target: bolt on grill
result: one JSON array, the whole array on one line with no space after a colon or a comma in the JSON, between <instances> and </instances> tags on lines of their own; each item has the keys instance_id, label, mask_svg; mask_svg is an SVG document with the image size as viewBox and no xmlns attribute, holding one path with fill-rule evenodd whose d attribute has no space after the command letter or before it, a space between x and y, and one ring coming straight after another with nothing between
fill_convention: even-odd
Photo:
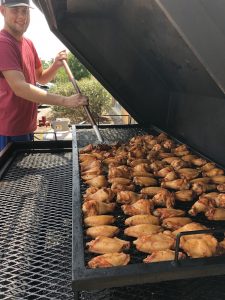
<instances>
[{"instance_id":1,"label":"bolt on grill","mask_svg":"<svg viewBox=\"0 0 225 300\"><path fill-rule=\"evenodd\" d=\"M41 153L19 154L0 183L0 299L72 299L73 294L71 288L71 230L72 220L71 216L72 168L72 154L68 152L66 153Z\"/></svg>"}]
</instances>

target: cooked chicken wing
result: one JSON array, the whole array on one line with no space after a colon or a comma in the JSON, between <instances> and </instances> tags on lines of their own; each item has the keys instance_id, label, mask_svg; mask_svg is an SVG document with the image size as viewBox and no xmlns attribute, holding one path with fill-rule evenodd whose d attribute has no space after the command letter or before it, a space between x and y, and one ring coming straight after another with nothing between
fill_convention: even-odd
<instances>
[{"instance_id":1,"label":"cooked chicken wing","mask_svg":"<svg viewBox=\"0 0 225 300\"><path fill-rule=\"evenodd\" d=\"M115 194L110 188L106 188L104 187L100 189L99 189L95 192L91 194L86 194L82 197L84 197L84 201L94 200L108 203L112 201L115 196Z\"/></svg>"},{"instance_id":2,"label":"cooked chicken wing","mask_svg":"<svg viewBox=\"0 0 225 300\"><path fill-rule=\"evenodd\" d=\"M153 164L152 162L150 166L153 171L156 172L157 172L167 166L167 162L163 160L162 161L158 160L156 161L153 162Z\"/></svg>"},{"instance_id":3,"label":"cooked chicken wing","mask_svg":"<svg viewBox=\"0 0 225 300\"><path fill-rule=\"evenodd\" d=\"M132 160L128 160L127 164L128 162L128 165L132 166L130 167L135 167L137 165L144 163L144 164L148 164L148 165L152 163L152 161L148 159L136 159Z\"/></svg>"},{"instance_id":4,"label":"cooked chicken wing","mask_svg":"<svg viewBox=\"0 0 225 300\"><path fill-rule=\"evenodd\" d=\"M210 177L221 175L225 174L223 173L225 172L221 169L217 168L214 168L210 170L202 173L204 174L202 175Z\"/></svg>"},{"instance_id":5,"label":"cooked chicken wing","mask_svg":"<svg viewBox=\"0 0 225 300\"><path fill-rule=\"evenodd\" d=\"M182 168L187 168L189 165L189 163L182 160L183 159L176 158L178 159L174 159L171 163L171 166L177 171Z\"/></svg>"},{"instance_id":6,"label":"cooked chicken wing","mask_svg":"<svg viewBox=\"0 0 225 300\"><path fill-rule=\"evenodd\" d=\"M125 165L122 165L114 167L109 167L108 174L108 178L117 178L119 177L131 179L131 171L130 167L129 167Z\"/></svg>"},{"instance_id":7,"label":"cooked chicken wing","mask_svg":"<svg viewBox=\"0 0 225 300\"><path fill-rule=\"evenodd\" d=\"M184 179L190 180L195 178L199 176L200 172L199 170L190 168L182 168L177 171L179 174L181 178L186 178Z\"/></svg>"},{"instance_id":8,"label":"cooked chicken wing","mask_svg":"<svg viewBox=\"0 0 225 300\"><path fill-rule=\"evenodd\" d=\"M162 191L166 191L167 190L161 187L146 187L141 189L140 193L144 195L153 196L158 193Z\"/></svg>"},{"instance_id":9,"label":"cooked chicken wing","mask_svg":"<svg viewBox=\"0 0 225 300\"><path fill-rule=\"evenodd\" d=\"M169 150L175 147L175 145L174 141L170 139L167 139L163 141L162 144L162 145L164 148Z\"/></svg>"},{"instance_id":10,"label":"cooked chicken wing","mask_svg":"<svg viewBox=\"0 0 225 300\"><path fill-rule=\"evenodd\" d=\"M192 201L195 195L194 191L192 190L183 190L175 192L175 199L180 201L185 202Z\"/></svg>"},{"instance_id":11,"label":"cooked chicken wing","mask_svg":"<svg viewBox=\"0 0 225 300\"><path fill-rule=\"evenodd\" d=\"M215 163L209 162L210 163L206 163L203 167L202 165L201 169L204 173L205 172L210 171L210 170L215 168Z\"/></svg>"},{"instance_id":12,"label":"cooked chicken wing","mask_svg":"<svg viewBox=\"0 0 225 300\"><path fill-rule=\"evenodd\" d=\"M218 197L219 193L217 192L211 192L209 193L204 193L202 196L207 198L210 199L214 200Z\"/></svg>"},{"instance_id":13,"label":"cooked chicken wing","mask_svg":"<svg viewBox=\"0 0 225 300\"><path fill-rule=\"evenodd\" d=\"M157 208L157 209L153 211L153 215L160 217L160 219L163 219L172 217L176 217L183 216L185 215L185 211L179 209L167 208Z\"/></svg>"},{"instance_id":14,"label":"cooked chicken wing","mask_svg":"<svg viewBox=\"0 0 225 300\"><path fill-rule=\"evenodd\" d=\"M179 233L181 232L192 231L202 230L209 229L200 223L192 222L193 223L189 223L172 232L175 236ZM181 241L185 241L190 239L195 238L197 239L202 237L205 234L189 234L191 235L186 235L181 237Z\"/></svg>"},{"instance_id":15,"label":"cooked chicken wing","mask_svg":"<svg viewBox=\"0 0 225 300\"><path fill-rule=\"evenodd\" d=\"M172 162L173 161L178 159L179 160L180 160L177 156L173 155L175 156L171 156L163 158L162 160L164 163L171 164Z\"/></svg>"},{"instance_id":16,"label":"cooked chicken wing","mask_svg":"<svg viewBox=\"0 0 225 300\"><path fill-rule=\"evenodd\" d=\"M101 226L96 226L88 228L86 232L87 235L93 237L91 238L95 238L99 236L112 237L116 235L119 231L119 228L115 226L107 225L99 225Z\"/></svg>"},{"instance_id":17,"label":"cooked chicken wing","mask_svg":"<svg viewBox=\"0 0 225 300\"><path fill-rule=\"evenodd\" d=\"M189 155L185 155L181 157L182 159L183 160L187 162L190 162L191 163L193 159L196 159L198 157L196 155L188 154Z\"/></svg>"},{"instance_id":18,"label":"cooked chicken wing","mask_svg":"<svg viewBox=\"0 0 225 300\"><path fill-rule=\"evenodd\" d=\"M115 193L117 194L118 192L123 191L134 191L135 189L135 185L132 183L128 185L125 185L117 183L113 183L111 186L111 190Z\"/></svg>"},{"instance_id":19,"label":"cooked chicken wing","mask_svg":"<svg viewBox=\"0 0 225 300\"><path fill-rule=\"evenodd\" d=\"M161 232L159 231L163 231L162 230L161 226L150 224L140 224L132 226L131 226L125 229L124 232L125 235L133 237L140 237L142 236L151 234Z\"/></svg>"},{"instance_id":20,"label":"cooked chicken wing","mask_svg":"<svg viewBox=\"0 0 225 300\"><path fill-rule=\"evenodd\" d=\"M136 249L142 252L148 253L152 253L152 252L161 250L172 249L174 248L175 240L175 239L171 234L171 236L163 234L164 233L154 233L156 234L152 234L139 237L136 241L132 242L136 245Z\"/></svg>"},{"instance_id":21,"label":"cooked chicken wing","mask_svg":"<svg viewBox=\"0 0 225 300\"><path fill-rule=\"evenodd\" d=\"M175 179L177 180L169 181L162 181L161 186L165 188L168 188L178 190L185 190L189 189L190 185L188 181L185 179Z\"/></svg>"},{"instance_id":22,"label":"cooked chicken wing","mask_svg":"<svg viewBox=\"0 0 225 300\"><path fill-rule=\"evenodd\" d=\"M108 253L106 254L100 255L93 258L88 262L88 266L91 268L103 268L120 266L124 266L128 264L130 260L130 256L129 254L119 253Z\"/></svg>"},{"instance_id":23,"label":"cooked chicken wing","mask_svg":"<svg viewBox=\"0 0 225 300\"><path fill-rule=\"evenodd\" d=\"M88 159L84 161L81 163L80 164L81 169L81 173L83 173L91 169L96 168L100 169L102 165L100 160L98 160L94 157L89 159Z\"/></svg>"},{"instance_id":24,"label":"cooked chicken wing","mask_svg":"<svg viewBox=\"0 0 225 300\"><path fill-rule=\"evenodd\" d=\"M99 188L106 187L108 186L108 182L105 176L104 175L101 175L97 176L91 179L86 181L85 183L89 185L89 186L93 186Z\"/></svg>"},{"instance_id":25,"label":"cooked chicken wing","mask_svg":"<svg viewBox=\"0 0 225 300\"><path fill-rule=\"evenodd\" d=\"M220 184L217 186L217 189L221 194L222 192L225 193L225 184Z\"/></svg>"},{"instance_id":26,"label":"cooked chicken wing","mask_svg":"<svg viewBox=\"0 0 225 300\"><path fill-rule=\"evenodd\" d=\"M199 213L203 212L204 213L210 208L215 207L216 205L215 200L202 196L193 204L191 208L188 212L190 215L195 216Z\"/></svg>"},{"instance_id":27,"label":"cooked chicken wing","mask_svg":"<svg viewBox=\"0 0 225 300\"><path fill-rule=\"evenodd\" d=\"M191 184L197 183L201 183L208 184L211 180L211 178L207 177L199 177L201 178L196 178L191 180L191 182L190 180Z\"/></svg>"},{"instance_id":28,"label":"cooked chicken wing","mask_svg":"<svg viewBox=\"0 0 225 300\"><path fill-rule=\"evenodd\" d=\"M201 158L195 158L191 161L193 165L200 167L205 165L206 163L207 165L207 161L205 159Z\"/></svg>"},{"instance_id":29,"label":"cooked chicken wing","mask_svg":"<svg viewBox=\"0 0 225 300\"><path fill-rule=\"evenodd\" d=\"M113 212L116 206L116 203L106 203L99 201L94 200L90 200L88 201L83 203L82 208L82 210L85 216L88 217L88 216L101 215L106 213Z\"/></svg>"},{"instance_id":30,"label":"cooked chicken wing","mask_svg":"<svg viewBox=\"0 0 225 300\"><path fill-rule=\"evenodd\" d=\"M99 174L95 173L93 174L89 174L83 175L81 176L82 180L87 181L94 179L94 178L102 173L100 170Z\"/></svg>"},{"instance_id":31,"label":"cooked chicken wing","mask_svg":"<svg viewBox=\"0 0 225 300\"><path fill-rule=\"evenodd\" d=\"M138 164L133 167L133 171L134 173L137 172L145 173L149 173L151 170L150 164L144 163L140 163Z\"/></svg>"},{"instance_id":32,"label":"cooked chicken wing","mask_svg":"<svg viewBox=\"0 0 225 300\"><path fill-rule=\"evenodd\" d=\"M196 182L192 184L192 190L198 195L202 195L200 194L204 193L208 191L212 191L216 189L216 185L214 184L208 184L201 182L196 183Z\"/></svg>"},{"instance_id":33,"label":"cooked chicken wing","mask_svg":"<svg viewBox=\"0 0 225 300\"><path fill-rule=\"evenodd\" d=\"M168 249L166 250L156 251L152 253L153 254L147 256L143 261L145 263L149 263L165 261L170 261L175 259L175 251L173 251ZM186 257L184 253L180 252L179 251L178 257L179 261L181 259L185 259Z\"/></svg>"},{"instance_id":34,"label":"cooked chicken wing","mask_svg":"<svg viewBox=\"0 0 225 300\"><path fill-rule=\"evenodd\" d=\"M156 179L151 177L134 177L134 179L133 179L136 185L148 187L149 186L157 186L158 183Z\"/></svg>"},{"instance_id":35,"label":"cooked chicken wing","mask_svg":"<svg viewBox=\"0 0 225 300\"><path fill-rule=\"evenodd\" d=\"M131 179L120 177L113 177L115 178L110 178L108 181L113 184L129 185L132 183Z\"/></svg>"},{"instance_id":36,"label":"cooked chicken wing","mask_svg":"<svg viewBox=\"0 0 225 300\"><path fill-rule=\"evenodd\" d=\"M154 205L159 206L170 208L172 208L174 206L175 202L175 198L174 193L172 193L167 190L163 190L156 194L153 198Z\"/></svg>"},{"instance_id":37,"label":"cooked chicken wing","mask_svg":"<svg viewBox=\"0 0 225 300\"><path fill-rule=\"evenodd\" d=\"M210 208L205 214L205 215L209 220L220 221L225 220L225 208Z\"/></svg>"},{"instance_id":38,"label":"cooked chicken wing","mask_svg":"<svg viewBox=\"0 0 225 300\"><path fill-rule=\"evenodd\" d=\"M115 217L110 215L97 215L99 216L94 216L86 217L84 220L84 224L85 222L86 227L98 226L105 225L113 224L115 221Z\"/></svg>"},{"instance_id":39,"label":"cooked chicken wing","mask_svg":"<svg viewBox=\"0 0 225 300\"><path fill-rule=\"evenodd\" d=\"M116 238L117 237L111 238L102 236L98 236L95 240L89 241L91 242L86 243L86 246L88 246L88 251L90 252L103 254L108 253L121 252L130 248L130 242Z\"/></svg>"},{"instance_id":40,"label":"cooked chicken wing","mask_svg":"<svg viewBox=\"0 0 225 300\"><path fill-rule=\"evenodd\" d=\"M181 239L181 243L180 245L181 247L188 255L189 256L193 258L208 257L215 255L218 244L218 242L214 237L210 235L205 234L200 237L202 238L193 238L183 241Z\"/></svg>"},{"instance_id":41,"label":"cooked chicken wing","mask_svg":"<svg viewBox=\"0 0 225 300\"><path fill-rule=\"evenodd\" d=\"M178 179L178 177L175 171L173 171L169 172L164 178L164 181L172 181L176 179Z\"/></svg>"},{"instance_id":42,"label":"cooked chicken wing","mask_svg":"<svg viewBox=\"0 0 225 300\"><path fill-rule=\"evenodd\" d=\"M119 191L117 194L117 202L123 204L132 204L136 202L141 199L143 199L143 195L141 194L136 193L132 191Z\"/></svg>"},{"instance_id":43,"label":"cooked chicken wing","mask_svg":"<svg viewBox=\"0 0 225 300\"><path fill-rule=\"evenodd\" d=\"M159 218L155 216L151 215L146 215L140 214L142 215L135 215L130 217L125 220L125 225L130 226L132 226L142 224L148 224L159 225Z\"/></svg>"},{"instance_id":44,"label":"cooked chicken wing","mask_svg":"<svg viewBox=\"0 0 225 300\"><path fill-rule=\"evenodd\" d=\"M217 208L218 207L221 208L225 208L225 194L221 193L216 197L215 201L216 203Z\"/></svg>"},{"instance_id":45,"label":"cooked chicken wing","mask_svg":"<svg viewBox=\"0 0 225 300\"><path fill-rule=\"evenodd\" d=\"M218 176L214 176L210 177L211 181L216 184L224 184L225 182L225 176L223 175L216 175Z\"/></svg>"},{"instance_id":46,"label":"cooked chicken wing","mask_svg":"<svg viewBox=\"0 0 225 300\"><path fill-rule=\"evenodd\" d=\"M176 230L181 227L187 224L192 222L192 220L190 218L186 217L170 217L172 218L167 218L163 220L162 226L168 229L170 229L174 231L175 230Z\"/></svg>"},{"instance_id":47,"label":"cooked chicken wing","mask_svg":"<svg viewBox=\"0 0 225 300\"><path fill-rule=\"evenodd\" d=\"M152 200L141 199L130 205L128 204L122 205L121 207L124 213L124 214L129 215L134 215L147 214L151 214L151 212L154 206L154 204Z\"/></svg>"},{"instance_id":48,"label":"cooked chicken wing","mask_svg":"<svg viewBox=\"0 0 225 300\"><path fill-rule=\"evenodd\" d=\"M79 151L80 154L92 152L93 148L94 150L94 145L93 144L89 144L87 145L81 149Z\"/></svg>"},{"instance_id":49,"label":"cooked chicken wing","mask_svg":"<svg viewBox=\"0 0 225 300\"><path fill-rule=\"evenodd\" d=\"M170 172L174 171L173 167L172 166L169 166L165 167L160 170L155 172L155 176L162 177L163 177L167 176Z\"/></svg>"}]
</instances>

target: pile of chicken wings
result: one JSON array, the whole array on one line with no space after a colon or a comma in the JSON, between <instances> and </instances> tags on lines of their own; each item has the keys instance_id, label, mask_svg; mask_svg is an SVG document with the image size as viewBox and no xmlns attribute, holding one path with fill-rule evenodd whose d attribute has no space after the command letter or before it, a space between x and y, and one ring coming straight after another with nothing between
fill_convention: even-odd
<instances>
[{"instance_id":1,"label":"pile of chicken wings","mask_svg":"<svg viewBox=\"0 0 225 300\"><path fill-rule=\"evenodd\" d=\"M88 251L97 255L88 262L89 268L107 267L127 265L130 260L129 250L132 242L120 239L117 236L121 229L115 226L116 216L114 212L119 206L126 218L124 224L125 228L123 235L134 239L133 244L139 252L147 253L143 261L145 263L173 260L175 255L174 248L177 234L181 232L207 229L205 225L192 221L197 214L204 214L208 220L219 221L225 220L225 181L224 170L214 164L192 153L185 144L177 144L164 133L156 135L147 135L135 136L128 143L109 145L88 145L79 151L80 171L81 177L87 188L83 196L82 208L86 229L86 235L93 239L86 244ZM220 241L211 234L202 233L182 236L180 240L179 260L187 257L196 258L220 255L225 252L225 240ZM188 202L193 204L189 210L175 209L177 202Z\"/></svg>"}]
</instances>

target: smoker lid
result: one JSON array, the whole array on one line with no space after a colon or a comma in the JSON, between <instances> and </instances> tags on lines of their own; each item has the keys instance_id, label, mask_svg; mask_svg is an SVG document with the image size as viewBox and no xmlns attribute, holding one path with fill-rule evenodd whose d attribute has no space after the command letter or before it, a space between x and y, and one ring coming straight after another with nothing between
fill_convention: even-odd
<instances>
[{"instance_id":1,"label":"smoker lid","mask_svg":"<svg viewBox=\"0 0 225 300\"><path fill-rule=\"evenodd\" d=\"M50 0L35 0L34 2L44 13L51 29L55 34L80 60L90 71L128 111L139 123L153 123L159 120L155 116L160 114L162 119L167 118L167 112L170 101L171 94L200 95L215 98L224 98L225 84L225 20L223 14L225 7L224 1L218 0L188 0L132 0L128 1L114 0L62 0L58 1Z\"/></svg>"}]
</instances>

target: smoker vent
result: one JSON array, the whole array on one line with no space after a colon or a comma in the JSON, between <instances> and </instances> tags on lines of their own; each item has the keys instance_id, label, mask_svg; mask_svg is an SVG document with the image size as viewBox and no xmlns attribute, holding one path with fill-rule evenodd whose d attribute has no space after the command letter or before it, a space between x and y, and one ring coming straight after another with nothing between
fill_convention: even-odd
<instances>
[{"instance_id":1,"label":"smoker vent","mask_svg":"<svg viewBox=\"0 0 225 300\"><path fill-rule=\"evenodd\" d=\"M71 288L71 232L72 220L71 215L72 171L72 153L34 153L32 154L19 154L0 183L0 299L6 299L10 300L19 299L72 299L73 295Z\"/></svg>"}]
</instances>

